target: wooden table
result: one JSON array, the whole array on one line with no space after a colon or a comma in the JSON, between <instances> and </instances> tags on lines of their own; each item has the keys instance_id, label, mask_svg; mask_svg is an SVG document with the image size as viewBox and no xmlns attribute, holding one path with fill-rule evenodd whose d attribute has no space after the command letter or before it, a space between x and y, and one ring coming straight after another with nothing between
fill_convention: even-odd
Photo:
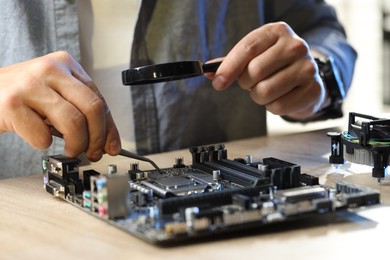
<instances>
[{"instance_id":1,"label":"wooden table","mask_svg":"<svg viewBox=\"0 0 390 260\"><path fill-rule=\"evenodd\" d=\"M366 259L379 255L383 259L388 259L389 255L388 247L390 239L390 184L386 181L380 185L371 176L371 169L363 167L363 172L351 174L345 171L337 172L327 163L330 150L330 143L325 130L283 136L263 137L233 142L226 144L229 158L242 157L250 153L255 160L271 156L302 165L302 172L312 173L320 177L320 182L331 185L336 180L343 179L351 182L376 188L381 191L382 205L358 210L358 215L348 212L285 224L280 227L268 228L263 231L240 236L230 236L225 239L211 239L206 242L163 248L151 245L98 219L43 191L42 175L0 180L0 259L70 259L79 258L112 259L246 259L331 259ZM184 157L185 163L191 164L190 153L185 150L150 156L160 167L172 167L175 157ZM127 170L131 160L118 157L107 157L98 163L87 167L104 170L108 163L116 162L120 171ZM149 165L141 163L141 168L148 169ZM353 170L362 168L348 165Z\"/></svg>"}]
</instances>

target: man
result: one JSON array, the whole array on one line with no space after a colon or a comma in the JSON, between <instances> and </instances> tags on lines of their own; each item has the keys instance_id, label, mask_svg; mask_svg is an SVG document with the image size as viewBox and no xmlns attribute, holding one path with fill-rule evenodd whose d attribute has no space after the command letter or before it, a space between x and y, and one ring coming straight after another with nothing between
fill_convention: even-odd
<instances>
[{"instance_id":1,"label":"man","mask_svg":"<svg viewBox=\"0 0 390 260\"><path fill-rule=\"evenodd\" d=\"M133 127L137 152L144 154L256 136L266 134L265 117L265 108L290 120L308 121L333 117L335 99L326 88L339 86L325 86L313 56L335 60L333 68L341 73L341 93L346 92L350 86L356 54L346 41L344 31L338 22L333 9L322 1L307 0L213 1L142 1L134 36L130 66L137 66L174 61L199 59L205 61L224 56L221 66L215 74L207 75L215 89L209 87L206 79L198 78L131 88L132 106L129 111L134 119ZM67 0L28 2L22 1L2 1L3 11L2 19L8 23L2 23L2 46L22 46L20 52L28 55L17 55L17 50L11 51L4 47L1 54L3 63L0 74L0 132L15 132L34 147L40 149L46 148L53 142L48 124L52 125L64 135L65 153L72 157L84 152L91 161L98 161L104 153L116 155L121 147L121 141L110 110L91 78L72 56L78 57L76 6ZM14 21L18 28L28 28L20 31L9 28L9 21ZM9 40L26 37L26 41L13 41L11 45ZM17 62L46 54L51 53L45 56L19 63ZM0 139L1 145L9 145L10 141ZM17 151L16 142L13 135L12 146ZM52 33L45 28L55 28ZM22 152L18 160L24 160ZM62 23L58 17L65 19Z\"/></svg>"}]
</instances>

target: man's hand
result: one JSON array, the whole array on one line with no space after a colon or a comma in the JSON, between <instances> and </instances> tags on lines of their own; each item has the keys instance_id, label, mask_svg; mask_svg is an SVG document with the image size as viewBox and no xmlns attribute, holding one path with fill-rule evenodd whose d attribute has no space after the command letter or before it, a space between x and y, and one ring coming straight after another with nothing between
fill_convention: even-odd
<instances>
[{"instance_id":1,"label":"man's hand","mask_svg":"<svg viewBox=\"0 0 390 260\"><path fill-rule=\"evenodd\" d=\"M8 131L15 132L35 148L42 149L49 147L52 142L52 136L47 123L51 124L62 134L65 141L65 154L73 158L84 151L90 160L95 161L99 160L105 152L112 155L116 155L121 147L119 134L109 110L102 96L93 82L80 65L67 52L56 52L28 61L6 67L0 68L0 133Z\"/></svg>"},{"instance_id":2,"label":"man's hand","mask_svg":"<svg viewBox=\"0 0 390 260\"><path fill-rule=\"evenodd\" d=\"M317 66L305 41L297 36L289 26L282 22L265 25L253 31L244 37L230 52L224 59L216 73L205 75L213 81L212 83L215 89L220 90L226 89L230 85L236 80L243 89L250 91L251 98L257 103L261 105L265 105L266 109L275 114L280 115L284 115L294 119L306 119L311 117L323 107L326 95L326 91L319 75Z\"/></svg>"}]
</instances>

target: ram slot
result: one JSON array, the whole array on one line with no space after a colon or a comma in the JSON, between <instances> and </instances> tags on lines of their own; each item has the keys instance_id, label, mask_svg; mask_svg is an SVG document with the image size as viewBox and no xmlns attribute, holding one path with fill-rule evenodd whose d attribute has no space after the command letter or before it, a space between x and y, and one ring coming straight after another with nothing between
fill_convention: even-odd
<instances>
[{"instance_id":1,"label":"ram slot","mask_svg":"<svg viewBox=\"0 0 390 260\"><path fill-rule=\"evenodd\" d=\"M223 159L215 162L217 162L217 163L228 167L233 169L245 172L247 174L251 175L255 177L261 178L265 178L265 173L251 166L238 162L227 159Z\"/></svg>"},{"instance_id":2,"label":"ram slot","mask_svg":"<svg viewBox=\"0 0 390 260\"><path fill-rule=\"evenodd\" d=\"M267 179L260 178L247 174L243 172L232 169L219 164L215 162L206 162L206 161L202 163L195 163L194 167L199 168L209 173L210 175L215 170L219 170L221 174L222 179L227 180L234 183L244 187L248 187L253 186L251 187L262 185L269 182Z\"/></svg>"}]
</instances>

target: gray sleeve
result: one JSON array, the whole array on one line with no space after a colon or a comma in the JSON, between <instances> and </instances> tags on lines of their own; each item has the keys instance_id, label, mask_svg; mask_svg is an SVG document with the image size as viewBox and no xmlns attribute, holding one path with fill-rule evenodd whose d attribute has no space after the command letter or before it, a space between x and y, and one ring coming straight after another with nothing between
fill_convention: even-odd
<instances>
[{"instance_id":1,"label":"gray sleeve","mask_svg":"<svg viewBox=\"0 0 390 260\"><path fill-rule=\"evenodd\" d=\"M76 5L74 1L62 0L31 0L27 1L23 0L0 0L0 60L0 66L5 66L23 61L47 54L54 51L63 50L68 51L74 58L79 59L78 23Z\"/></svg>"}]
</instances>

